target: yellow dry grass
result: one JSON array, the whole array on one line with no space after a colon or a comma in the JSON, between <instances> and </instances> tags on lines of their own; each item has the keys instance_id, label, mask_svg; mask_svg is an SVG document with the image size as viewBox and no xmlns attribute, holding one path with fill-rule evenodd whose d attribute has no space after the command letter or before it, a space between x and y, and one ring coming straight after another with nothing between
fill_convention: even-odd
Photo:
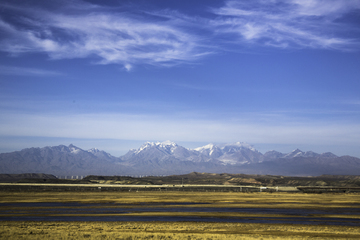
<instances>
[{"instance_id":1,"label":"yellow dry grass","mask_svg":"<svg viewBox=\"0 0 360 240\"><path fill-rule=\"evenodd\" d=\"M226 192L194 192L168 191L136 192L136 186L132 192L0 192L0 203L11 202L104 202L127 203L156 202L176 202L213 203L228 203L232 202L248 204L248 203L259 204L272 204L277 203L288 204L318 204L320 203L337 205L359 203L360 195L356 193L340 194L336 193L332 194L316 194L294 193L279 192L275 193L259 192L252 193Z\"/></svg>"},{"instance_id":2,"label":"yellow dry grass","mask_svg":"<svg viewBox=\"0 0 360 240\"><path fill-rule=\"evenodd\" d=\"M1 239L130 239L204 239L208 240L213 239L305 239L309 238L320 239L359 239L360 235L360 229L356 227L326 226L292 225L280 224L252 224L230 223L211 223L189 222L1 222L0 229L0 235Z\"/></svg>"},{"instance_id":3,"label":"yellow dry grass","mask_svg":"<svg viewBox=\"0 0 360 240\"><path fill-rule=\"evenodd\" d=\"M0 239L305 239L309 238L320 239L360 239L360 227L319 225L240 223L181 222L50 222L0 221ZM191 203L188 205L182 205L182 207L216 207L285 208L310 208L314 209L359 207L360 199L360 194L313 194L291 193L269 193L199 192L136 192L131 192L0 192L0 203L31 202L69 202L92 203L117 203L126 204L128 208L146 203L174 203L173 208L178 203ZM133 214L152 216L172 215L209 215L214 213L190 213L185 211L177 213L158 212L138 213ZM232 213L234 217L245 213ZM231 213L215 213L230 216ZM359 218L356 214L348 217ZM340 215L336 217L346 217L346 215Z\"/></svg>"},{"instance_id":4,"label":"yellow dry grass","mask_svg":"<svg viewBox=\"0 0 360 240\"><path fill-rule=\"evenodd\" d=\"M190 203L207 203L216 204L216 207L229 204L237 204L244 207L269 207L274 208L278 207L305 208L311 208L332 207L337 208L348 207L360 203L360 194L315 194L293 193L268 193L264 192L260 193L215 192L173 192L169 191L155 192L140 192L133 191L131 192L0 192L0 203L31 202L70 202L93 203L117 203L128 204L155 203L181 203L185 202Z\"/></svg>"}]
</instances>

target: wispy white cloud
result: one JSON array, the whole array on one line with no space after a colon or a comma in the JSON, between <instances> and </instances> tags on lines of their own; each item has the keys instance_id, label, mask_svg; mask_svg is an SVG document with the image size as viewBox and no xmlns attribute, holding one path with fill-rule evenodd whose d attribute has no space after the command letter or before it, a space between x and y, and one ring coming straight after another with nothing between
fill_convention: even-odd
<instances>
[{"instance_id":1,"label":"wispy white cloud","mask_svg":"<svg viewBox=\"0 0 360 240\"><path fill-rule=\"evenodd\" d=\"M238 36L237 43L249 43L269 46L283 48L295 47L299 48L324 48L345 50L359 47L359 39L352 39L345 37L341 37L341 31L348 27L335 21L350 12L354 10L360 9L360 0L347 1L337 0L273 0L269 1L259 0L250 1L237 0L239 1L231 0L226 2L225 6L212 11L219 16L212 23L218 34L233 34Z\"/></svg>"},{"instance_id":2,"label":"wispy white cloud","mask_svg":"<svg viewBox=\"0 0 360 240\"><path fill-rule=\"evenodd\" d=\"M296 5L295 11L297 15L318 16L323 16L335 18L340 17L344 14L355 9L360 9L360 1L358 0L342 1L344 0L290 0L289 2Z\"/></svg>"},{"instance_id":3,"label":"wispy white cloud","mask_svg":"<svg viewBox=\"0 0 360 240\"><path fill-rule=\"evenodd\" d=\"M71 14L70 1L65 12L33 8L29 9L16 8L10 10L19 12L27 16L18 20L22 24L15 24L0 18L0 29L5 33L0 41L1 50L16 54L31 52L44 52L54 59L73 58L98 57L97 63L104 64L122 64L126 70L130 70L135 64L172 65L182 62L193 61L206 54L199 45L199 39L178 27L175 22L168 19L159 20L145 14L131 14L124 12L115 12L88 4L82 3L82 12L76 7L76 14ZM9 4L4 8L10 9Z\"/></svg>"},{"instance_id":4,"label":"wispy white cloud","mask_svg":"<svg viewBox=\"0 0 360 240\"><path fill-rule=\"evenodd\" d=\"M8 75L27 76L45 76L62 76L63 74L59 72L55 71L51 71L42 69L32 68L17 67L7 66L1 66L0 64L0 75Z\"/></svg>"},{"instance_id":5,"label":"wispy white cloud","mask_svg":"<svg viewBox=\"0 0 360 240\"><path fill-rule=\"evenodd\" d=\"M251 1L239 0L233 0L225 1L225 6L212 10L216 18L185 15L176 10L162 9L152 12L148 11L132 10L120 7L114 9L77 0L52 1L60 7L54 8L14 4L10 1L0 4L3 9L19 17L11 19L5 15L0 18L0 50L14 55L37 52L46 53L51 59L82 58L93 58L93 62L100 64L121 64L125 70L129 71L139 64L146 64L158 66L171 66L181 63L194 61L204 56L221 50L224 46L225 41L240 44L251 44L281 48L318 48L348 50L359 48L360 42L358 38L351 38L341 34L345 31L349 32L360 31L357 25L342 24L339 20L352 11L360 9L360 0L345 1L341 0L255 0Z\"/></svg>"}]
</instances>

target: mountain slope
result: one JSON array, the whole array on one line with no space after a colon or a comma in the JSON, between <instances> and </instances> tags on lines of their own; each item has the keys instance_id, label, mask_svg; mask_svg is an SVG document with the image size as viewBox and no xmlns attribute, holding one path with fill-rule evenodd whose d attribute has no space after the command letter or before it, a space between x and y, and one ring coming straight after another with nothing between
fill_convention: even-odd
<instances>
[{"instance_id":1,"label":"mountain slope","mask_svg":"<svg viewBox=\"0 0 360 240\"><path fill-rule=\"evenodd\" d=\"M91 173L96 174L102 174L115 173L111 170L115 167L119 168L121 166L114 163L115 159L110 160L98 157L90 152L83 150L72 145L66 146L61 145L53 147L35 148L30 148L15 152L0 154L0 173L26 173L30 172L35 173L47 173L57 175L86 175Z\"/></svg>"}]
</instances>

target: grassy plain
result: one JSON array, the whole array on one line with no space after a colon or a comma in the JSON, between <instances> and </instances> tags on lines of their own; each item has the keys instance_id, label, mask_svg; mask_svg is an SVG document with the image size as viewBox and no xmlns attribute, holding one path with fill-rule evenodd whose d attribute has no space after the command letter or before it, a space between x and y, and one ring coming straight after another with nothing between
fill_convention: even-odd
<instances>
[{"instance_id":1,"label":"grassy plain","mask_svg":"<svg viewBox=\"0 0 360 240\"><path fill-rule=\"evenodd\" d=\"M360 227L326 226L292 225L282 224L252 224L230 223L214 223L192 222L1 222L0 229L0 235L1 239L130 239L202 239L286 239L305 239L309 238L316 239L359 239L360 235Z\"/></svg>"},{"instance_id":2,"label":"grassy plain","mask_svg":"<svg viewBox=\"0 0 360 240\"><path fill-rule=\"evenodd\" d=\"M224 223L202 222L77 222L68 222L46 221L41 222L29 221L0 221L0 239L7 239L304 239L308 238L329 239L360 239L360 226L317 225L258 223ZM250 208L315 209L340 209L340 214L342 208L359 208L360 194L315 194L293 193L245 193L223 192L172 192L168 191L148 192L134 192L0 192L0 203L51 202L108 203L114 203L123 204L130 208L134 206L148 204L161 204L172 203L171 208L178 204L183 207L205 207L209 208L216 207ZM188 212L184 211L179 213L169 212L132 213L136 214L153 215L159 216L166 215L174 216L176 214L185 215L209 215L218 216L225 213L208 213ZM340 215L336 217L360 219L358 215Z\"/></svg>"}]
</instances>

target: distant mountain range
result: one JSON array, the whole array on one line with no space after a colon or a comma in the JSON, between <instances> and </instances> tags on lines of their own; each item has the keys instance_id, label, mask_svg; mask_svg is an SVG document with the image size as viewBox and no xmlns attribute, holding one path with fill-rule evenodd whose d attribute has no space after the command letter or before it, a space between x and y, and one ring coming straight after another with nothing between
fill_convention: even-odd
<instances>
[{"instance_id":1,"label":"distant mountain range","mask_svg":"<svg viewBox=\"0 0 360 240\"><path fill-rule=\"evenodd\" d=\"M193 149L188 149L170 141L164 142L147 142L137 149L133 149L123 156L116 157L95 148L88 150L81 149L73 145L38 148L30 148L14 152L0 154L0 173L12 174L29 173L43 173L57 175L124 175L169 175L184 174L192 172L227 173L264 174L295 176L316 176L324 174L341 175L360 175L360 159L349 156L343 156L339 157L329 152L320 154L311 151L305 152L297 149L289 153L283 153L275 151L270 151L263 154L258 151L248 144L240 142L220 145L211 144Z\"/></svg>"}]
</instances>

